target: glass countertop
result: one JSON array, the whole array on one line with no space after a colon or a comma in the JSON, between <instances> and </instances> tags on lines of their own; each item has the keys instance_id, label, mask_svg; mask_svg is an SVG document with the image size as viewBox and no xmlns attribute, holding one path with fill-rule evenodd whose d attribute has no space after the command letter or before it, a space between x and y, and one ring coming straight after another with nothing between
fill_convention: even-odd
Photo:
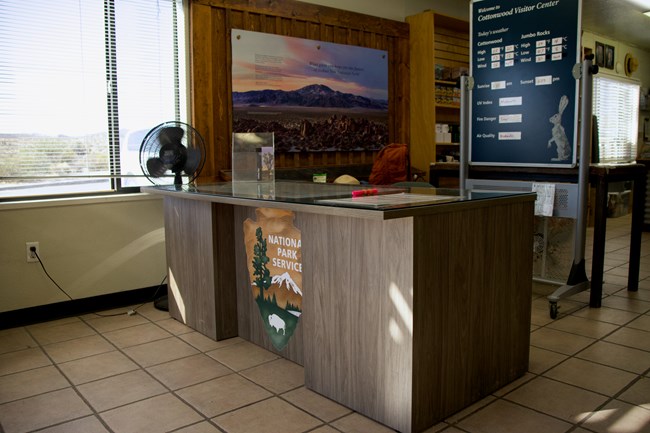
<instances>
[{"instance_id":1,"label":"glass countertop","mask_svg":"<svg viewBox=\"0 0 650 433\"><path fill-rule=\"evenodd\" d=\"M422 187L409 187L335 184L292 181L277 181L273 182L234 182L192 185L144 187L144 190L151 189L162 192L178 192L197 195L309 205L342 207L385 211L437 205L446 203L484 200L533 194L529 192L462 190L431 187L424 183Z\"/></svg>"}]
</instances>

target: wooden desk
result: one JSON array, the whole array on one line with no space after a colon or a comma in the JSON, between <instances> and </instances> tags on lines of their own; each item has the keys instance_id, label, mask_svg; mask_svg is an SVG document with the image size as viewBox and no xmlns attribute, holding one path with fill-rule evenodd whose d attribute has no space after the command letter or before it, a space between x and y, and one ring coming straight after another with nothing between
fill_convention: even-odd
<instances>
[{"instance_id":1,"label":"wooden desk","mask_svg":"<svg viewBox=\"0 0 650 433\"><path fill-rule=\"evenodd\" d=\"M604 268L608 191L608 187L610 183L622 181L634 181L632 218L630 240L630 249L627 291L637 291L639 279L641 241L645 208L647 173L645 165L632 163L630 164L590 164L590 184L596 189L595 200L595 213L591 279L590 284L590 307L597 308L601 306ZM511 167L498 167L472 166L470 170L470 177L474 179L519 180L546 182L578 182L578 169L531 168ZM431 167L432 172L431 179L451 175L454 169L458 172L458 167L436 164Z\"/></svg>"},{"instance_id":2,"label":"wooden desk","mask_svg":"<svg viewBox=\"0 0 650 433\"><path fill-rule=\"evenodd\" d=\"M643 231L650 232L650 189L648 188L650 185L650 159L637 159L637 163L643 164L647 168L646 185L646 195L644 215Z\"/></svg>"},{"instance_id":3,"label":"wooden desk","mask_svg":"<svg viewBox=\"0 0 650 433\"><path fill-rule=\"evenodd\" d=\"M461 201L389 210L375 210L318 205L314 202L276 198L272 201L225 193L227 184L212 189L208 186L175 188L145 187L142 191L163 195L169 277L170 312L174 318L217 340L237 335L304 366L307 387L403 433L420 432L525 374L528 368L532 280L532 242L534 194L475 193ZM303 296L301 320L292 338L282 351L274 350L260 324L260 315L252 298L241 225L259 207L280 208L295 211L294 224L302 233ZM345 185L322 185L318 188L339 188L348 198L357 187Z\"/></svg>"},{"instance_id":4,"label":"wooden desk","mask_svg":"<svg viewBox=\"0 0 650 433\"><path fill-rule=\"evenodd\" d=\"M601 307L605 250L607 211L608 185L613 182L634 180L633 195L633 202L627 291L638 291L641 244L645 204L646 186L646 167L641 164L627 164L615 165L595 164L590 167L590 182L596 189L595 213L591 281L590 307Z\"/></svg>"}]
</instances>

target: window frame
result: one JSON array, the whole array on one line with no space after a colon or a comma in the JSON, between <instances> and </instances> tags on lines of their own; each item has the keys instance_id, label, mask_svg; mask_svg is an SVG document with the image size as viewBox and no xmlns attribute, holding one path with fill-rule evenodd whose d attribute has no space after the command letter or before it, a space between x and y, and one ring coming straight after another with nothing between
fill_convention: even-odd
<instances>
[{"instance_id":1,"label":"window frame","mask_svg":"<svg viewBox=\"0 0 650 433\"><path fill-rule=\"evenodd\" d=\"M598 152L599 162L606 163L625 163L634 161L637 157L638 148L639 96L640 86L639 82L608 74L602 74L594 77L592 110L597 119L598 129L597 133L598 141ZM600 101L599 84L606 82L610 87L605 91L616 94L615 96L622 97L623 93L631 93L630 100ZM604 115L599 109L599 104L604 107L616 107L617 111L614 115L612 110L607 110L609 116ZM620 124L625 121L629 121L625 133L621 132ZM617 86L631 86L625 90L616 89ZM618 143L626 138L630 138L629 143ZM607 139L615 141L607 143ZM624 107L622 114L620 107ZM607 150L608 145L613 147ZM606 156L611 154L615 155L610 157Z\"/></svg>"},{"instance_id":2,"label":"window frame","mask_svg":"<svg viewBox=\"0 0 650 433\"><path fill-rule=\"evenodd\" d=\"M109 163L107 175L70 175L60 174L49 176L7 176L6 179L15 180L23 180L107 179L110 185L105 189L78 192L68 191L39 194L17 195L3 195L0 188L0 202L23 202L112 196L116 195L140 193L140 186L124 186L122 180L128 177L135 177L139 179L147 179L144 173L137 175L126 175L121 173L120 165L122 148L119 125L118 83L119 71L116 57L119 53L117 48L116 11L116 0L102 0L104 13L104 49L106 85L105 98L107 113L105 120L107 127L106 149ZM170 0L173 19L173 48L174 118L165 120L186 121L189 117L189 94L188 29L188 5L186 0ZM33 190L49 186L57 188L56 184L33 186ZM25 190L29 190L31 186L25 186ZM157 125L151 125L152 129Z\"/></svg>"}]
</instances>

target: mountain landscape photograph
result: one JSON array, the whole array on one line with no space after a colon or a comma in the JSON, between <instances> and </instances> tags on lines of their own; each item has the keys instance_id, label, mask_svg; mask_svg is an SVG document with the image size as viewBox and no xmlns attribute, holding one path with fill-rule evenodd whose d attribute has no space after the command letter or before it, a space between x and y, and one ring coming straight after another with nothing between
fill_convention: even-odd
<instances>
[{"instance_id":1,"label":"mountain landscape photograph","mask_svg":"<svg viewBox=\"0 0 650 433\"><path fill-rule=\"evenodd\" d=\"M339 92L323 85L314 84L293 91L271 90L262 90L243 92L233 92L233 132L274 132L276 152L325 151L353 151L376 150L388 143L388 101L367 98L362 96Z\"/></svg>"},{"instance_id":2,"label":"mountain landscape photograph","mask_svg":"<svg viewBox=\"0 0 650 433\"><path fill-rule=\"evenodd\" d=\"M233 132L274 132L275 152L366 151L379 149L388 143L388 52L374 49L241 30L237 30L232 39L232 82Z\"/></svg>"}]
</instances>

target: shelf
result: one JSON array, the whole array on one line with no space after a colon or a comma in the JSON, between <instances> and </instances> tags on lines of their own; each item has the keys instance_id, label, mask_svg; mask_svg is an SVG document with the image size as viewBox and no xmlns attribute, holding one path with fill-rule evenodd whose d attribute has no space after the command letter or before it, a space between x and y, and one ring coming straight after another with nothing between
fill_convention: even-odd
<instances>
[{"instance_id":1,"label":"shelf","mask_svg":"<svg viewBox=\"0 0 650 433\"><path fill-rule=\"evenodd\" d=\"M469 70L469 22L428 10L405 18L411 28L409 41L410 55L410 81L411 85L410 100L410 156L411 166L429 173L429 163L437 160L440 154L458 153L459 146L446 136L443 142L437 143L435 125L439 124L460 125L460 91L458 81L451 78Z\"/></svg>"},{"instance_id":2,"label":"shelf","mask_svg":"<svg viewBox=\"0 0 650 433\"><path fill-rule=\"evenodd\" d=\"M460 109L460 105L447 104L435 103L435 106L438 108L443 108L456 109Z\"/></svg>"},{"instance_id":3,"label":"shelf","mask_svg":"<svg viewBox=\"0 0 650 433\"><path fill-rule=\"evenodd\" d=\"M452 85L456 86L458 84L456 81L438 80L434 80L434 84Z\"/></svg>"}]
</instances>

